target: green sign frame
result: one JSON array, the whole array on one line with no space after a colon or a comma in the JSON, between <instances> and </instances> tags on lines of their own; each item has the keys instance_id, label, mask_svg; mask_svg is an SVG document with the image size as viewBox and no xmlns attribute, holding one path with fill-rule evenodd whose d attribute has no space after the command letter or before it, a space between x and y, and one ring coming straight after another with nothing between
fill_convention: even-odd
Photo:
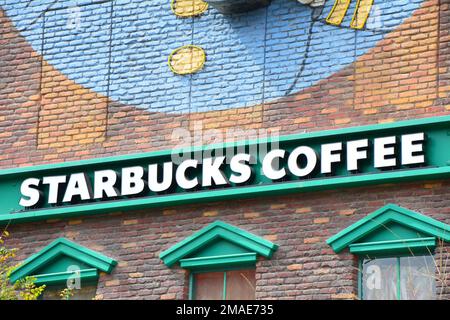
<instances>
[{"instance_id":1,"label":"green sign frame","mask_svg":"<svg viewBox=\"0 0 450 320\"><path fill-rule=\"evenodd\" d=\"M53 206L49 205L34 209L25 209L19 205L21 183L28 178L38 178L84 172L90 177L95 170L117 170L123 167L170 161L172 155L189 152L193 154L206 152L213 154L219 150L225 154L227 150L241 148L249 150L256 145L271 145L274 141L270 139L219 144L175 150L166 150L146 153L100 158L70 162L0 170L0 224L17 223L53 219L58 219L156 207L166 207L207 202L282 195L287 194L372 185L427 180L438 180L450 178L450 116L437 117L411 120L398 122L355 127L283 136L277 139L278 147L289 152L300 145L306 145L317 151L322 144L351 141L359 139L372 139L389 136L396 136L421 132L425 133L427 138L424 148L427 163L423 166L408 168L401 167L390 170L380 170L373 167L370 159L364 163L360 172L356 173L346 172L342 166L337 168L334 175L317 175L312 178L304 179L291 178L284 181L273 181L257 173L252 184L217 188L200 188L193 191L176 190L172 193L120 199ZM261 164L258 158L254 170L259 172Z\"/></svg>"}]
</instances>

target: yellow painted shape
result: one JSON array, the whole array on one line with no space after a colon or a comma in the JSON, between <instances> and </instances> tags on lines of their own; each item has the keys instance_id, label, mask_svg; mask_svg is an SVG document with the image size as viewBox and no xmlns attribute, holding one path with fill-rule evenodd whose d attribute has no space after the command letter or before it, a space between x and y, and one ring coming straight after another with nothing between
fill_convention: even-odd
<instances>
[{"instance_id":1,"label":"yellow painted shape","mask_svg":"<svg viewBox=\"0 0 450 320\"><path fill-rule=\"evenodd\" d=\"M202 69L206 60L206 55L204 50L200 47L192 45L187 45L182 47L181 47L174 50L169 57L168 62L169 67L174 73L182 75L194 73Z\"/></svg>"},{"instance_id":2,"label":"yellow painted shape","mask_svg":"<svg viewBox=\"0 0 450 320\"><path fill-rule=\"evenodd\" d=\"M365 25L368 19L371 9L373 5L373 0L358 0L356 7L350 26L355 29L362 29Z\"/></svg>"},{"instance_id":3,"label":"yellow painted shape","mask_svg":"<svg viewBox=\"0 0 450 320\"><path fill-rule=\"evenodd\" d=\"M172 0L171 3L171 8L174 14L180 17L191 17L199 15L203 13L207 10L208 6L209 5L205 2L201 0Z\"/></svg>"},{"instance_id":4,"label":"yellow painted shape","mask_svg":"<svg viewBox=\"0 0 450 320\"><path fill-rule=\"evenodd\" d=\"M340 25L342 22L346 14L350 4L351 0L335 0L335 2L331 11L326 19L327 23L334 25Z\"/></svg>"}]
</instances>

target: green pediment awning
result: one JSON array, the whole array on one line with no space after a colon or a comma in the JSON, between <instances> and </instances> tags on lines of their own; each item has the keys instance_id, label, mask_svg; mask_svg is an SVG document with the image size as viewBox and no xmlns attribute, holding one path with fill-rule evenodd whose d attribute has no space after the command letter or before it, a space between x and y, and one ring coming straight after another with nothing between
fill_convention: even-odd
<instances>
[{"instance_id":1,"label":"green pediment awning","mask_svg":"<svg viewBox=\"0 0 450 320\"><path fill-rule=\"evenodd\" d=\"M406 251L413 252L416 250L427 250L434 249L437 240L448 242L450 241L450 225L441 222L421 214L393 204L388 204L353 224L327 240L327 244L331 246L337 254L348 247L351 253L360 254L368 254L380 252L386 252L384 253Z\"/></svg>"},{"instance_id":2,"label":"green pediment awning","mask_svg":"<svg viewBox=\"0 0 450 320\"><path fill-rule=\"evenodd\" d=\"M36 277L36 284L55 284L64 282L75 274L83 280L97 280L100 271L110 273L117 264L117 261L104 255L64 238L59 238L35 254L31 256L23 262L11 273L10 278L11 282L13 283L20 279L30 276Z\"/></svg>"},{"instance_id":3,"label":"green pediment awning","mask_svg":"<svg viewBox=\"0 0 450 320\"><path fill-rule=\"evenodd\" d=\"M229 267L255 265L258 255L267 258L271 258L278 246L267 240L241 229L221 221L216 221L166 250L159 255L161 259L169 268L178 263L183 268L189 269Z\"/></svg>"}]
</instances>

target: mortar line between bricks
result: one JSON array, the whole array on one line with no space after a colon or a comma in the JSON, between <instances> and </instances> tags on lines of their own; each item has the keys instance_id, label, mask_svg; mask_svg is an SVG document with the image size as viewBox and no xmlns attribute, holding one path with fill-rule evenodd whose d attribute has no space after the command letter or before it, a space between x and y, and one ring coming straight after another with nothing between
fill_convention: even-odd
<instances>
[{"instance_id":1,"label":"mortar line between bricks","mask_svg":"<svg viewBox=\"0 0 450 320\"><path fill-rule=\"evenodd\" d=\"M294 81L288 89L286 90L285 95L290 95L294 91L297 84L299 80L302 76L308 60L311 48L311 44L314 34L313 30L316 22L320 22L320 19L319 19L323 12L323 7L322 7L317 17L315 17L315 10L318 8L314 8L311 12L311 23L308 29L307 34L307 38L305 51L302 62L300 66L300 68L294 79Z\"/></svg>"},{"instance_id":2,"label":"mortar line between bricks","mask_svg":"<svg viewBox=\"0 0 450 320\"><path fill-rule=\"evenodd\" d=\"M42 17L43 17L41 36L41 48L40 65L39 86L39 102L37 115L36 134L36 149L39 147L40 143L40 124L41 120L42 100L42 90L43 74L44 54L45 32L46 24L45 26L46 17L46 13L45 11Z\"/></svg>"},{"instance_id":3,"label":"mortar line between bricks","mask_svg":"<svg viewBox=\"0 0 450 320\"><path fill-rule=\"evenodd\" d=\"M357 97L357 92L356 94L357 86L357 70L358 70L357 66L357 62L355 59L355 62L353 64L353 74L354 74L352 86L353 90L352 89L353 101L352 110L353 112L357 111L355 109ZM358 34L357 30L354 30L354 54L354 59L357 55L357 47L358 41L357 43Z\"/></svg>"},{"instance_id":4,"label":"mortar line between bricks","mask_svg":"<svg viewBox=\"0 0 450 320\"><path fill-rule=\"evenodd\" d=\"M436 65L437 69L436 78L436 97L435 101L438 101L438 104L442 104L442 102L440 98L440 90L441 68L440 56L441 44L441 0L437 0L438 11L437 14L437 37L436 42L437 40L436 49L437 47L436 54Z\"/></svg>"},{"instance_id":5,"label":"mortar line between bricks","mask_svg":"<svg viewBox=\"0 0 450 320\"><path fill-rule=\"evenodd\" d=\"M57 0L55 0L51 3L43 10L41 12L28 26L22 29L19 29L19 32L25 32L29 30L29 28L33 26L40 18L44 18L44 17L47 12L54 11L51 7L57 3ZM30 0L27 5L26 7L28 7L32 1L33 0Z\"/></svg>"},{"instance_id":6,"label":"mortar line between bricks","mask_svg":"<svg viewBox=\"0 0 450 320\"><path fill-rule=\"evenodd\" d=\"M192 106L192 98L193 78L193 74L190 74L189 77L189 87L188 106L188 115L189 113L188 122L188 130L191 126L191 122ZM196 45L194 44L195 24L195 17L192 17L191 20L192 27L191 30L191 45ZM191 57L191 61L192 63L192 59Z\"/></svg>"},{"instance_id":7,"label":"mortar line between bricks","mask_svg":"<svg viewBox=\"0 0 450 320\"><path fill-rule=\"evenodd\" d=\"M104 135L106 140L109 136L109 132L108 127L109 127L110 107L110 92L111 78L112 66L111 68L112 60L112 50L113 32L113 28L114 6L114 1L110 1L110 16L109 39L108 61L107 84L107 89L106 104L105 127L104 126L105 131Z\"/></svg>"},{"instance_id":8,"label":"mortar line between bricks","mask_svg":"<svg viewBox=\"0 0 450 320\"><path fill-rule=\"evenodd\" d=\"M264 39L264 46L263 51L264 49L263 58L263 71L262 90L262 94L261 115L261 119L260 117L261 126L263 126L262 124L264 121L265 101L265 92L266 72L266 57L267 39L267 35L268 15L268 5L266 8L265 20Z\"/></svg>"},{"instance_id":9,"label":"mortar line between bricks","mask_svg":"<svg viewBox=\"0 0 450 320\"><path fill-rule=\"evenodd\" d=\"M100 1L95 1L83 3L78 4L77 7L86 7L91 5L95 5L102 4L110 2L114 2L116 0L98 0ZM47 11L51 11L66 10L72 6L62 6L64 7L60 7L54 8L50 7ZM55 2L57 2L56 0Z\"/></svg>"}]
</instances>

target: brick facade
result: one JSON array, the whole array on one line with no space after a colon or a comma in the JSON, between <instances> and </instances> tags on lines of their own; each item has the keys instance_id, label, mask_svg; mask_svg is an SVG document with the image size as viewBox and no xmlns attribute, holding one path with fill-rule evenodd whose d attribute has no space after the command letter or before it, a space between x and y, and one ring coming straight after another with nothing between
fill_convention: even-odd
<instances>
[{"instance_id":1,"label":"brick facade","mask_svg":"<svg viewBox=\"0 0 450 320\"><path fill-rule=\"evenodd\" d=\"M388 185L376 187L320 192L288 196L183 207L145 210L139 212L115 213L89 218L32 223L10 227L12 235L12 244L20 248L17 260L22 260L58 237L64 237L115 258L120 262L112 274L101 276L97 293L106 299L127 298L152 299L187 298L185 290L188 283L185 271L178 268L168 269L159 258L159 253L217 219L227 222L274 242L280 246L271 260L262 260L257 263L257 299L320 299L345 298L357 294L357 260L349 253L335 254L324 240L387 203L395 203L449 224L450 204L447 195L450 191L450 182L432 182L416 184ZM443 257L436 255L436 261L447 261L449 253L447 248ZM449 298L448 285L445 294Z\"/></svg>"},{"instance_id":2,"label":"brick facade","mask_svg":"<svg viewBox=\"0 0 450 320\"><path fill-rule=\"evenodd\" d=\"M363 54L340 70L306 88L280 98L223 110L203 110L193 105L192 111L182 113L160 112L125 104L108 97L72 80L35 51L28 41L16 28L5 10L0 10L0 168L10 168L172 148L171 134L174 128L183 128L193 131L196 121L202 121L204 128L222 131L230 128L257 129L277 129L284 134L436 116L450 114L450 0L426 0L408 17ZM145 210L137 212L115 212L105 215L68 220L56 220L8 226L12 235L11 244L20 249L16 261L21 261L58 237L65 237L116 259L119 263L111 275L101 274L97 293L101 298L178 299L186 298L188 281L185 270L167 268L158 257L159 253L218 218L276 243L280 246L272 259L258 261L256 271L256 298L261 299L350 299L357 296L357 259L348 253L336 255L324 240L387 203L394 203L450 224L450 183L446 181L429 181L424 183L414 183L329 191L259 199ZM355 52L364 46L365 38L358 40L358 30L355 34ZM448 259L450 253L447 245L435 259ZM449 277L442 298L450 298ZM195 29L199 38L203 35L199 29ZM441 272L449 274L449 266ZM205 136L202 145L209 141Z\"/></svg>"}]
</instances>

